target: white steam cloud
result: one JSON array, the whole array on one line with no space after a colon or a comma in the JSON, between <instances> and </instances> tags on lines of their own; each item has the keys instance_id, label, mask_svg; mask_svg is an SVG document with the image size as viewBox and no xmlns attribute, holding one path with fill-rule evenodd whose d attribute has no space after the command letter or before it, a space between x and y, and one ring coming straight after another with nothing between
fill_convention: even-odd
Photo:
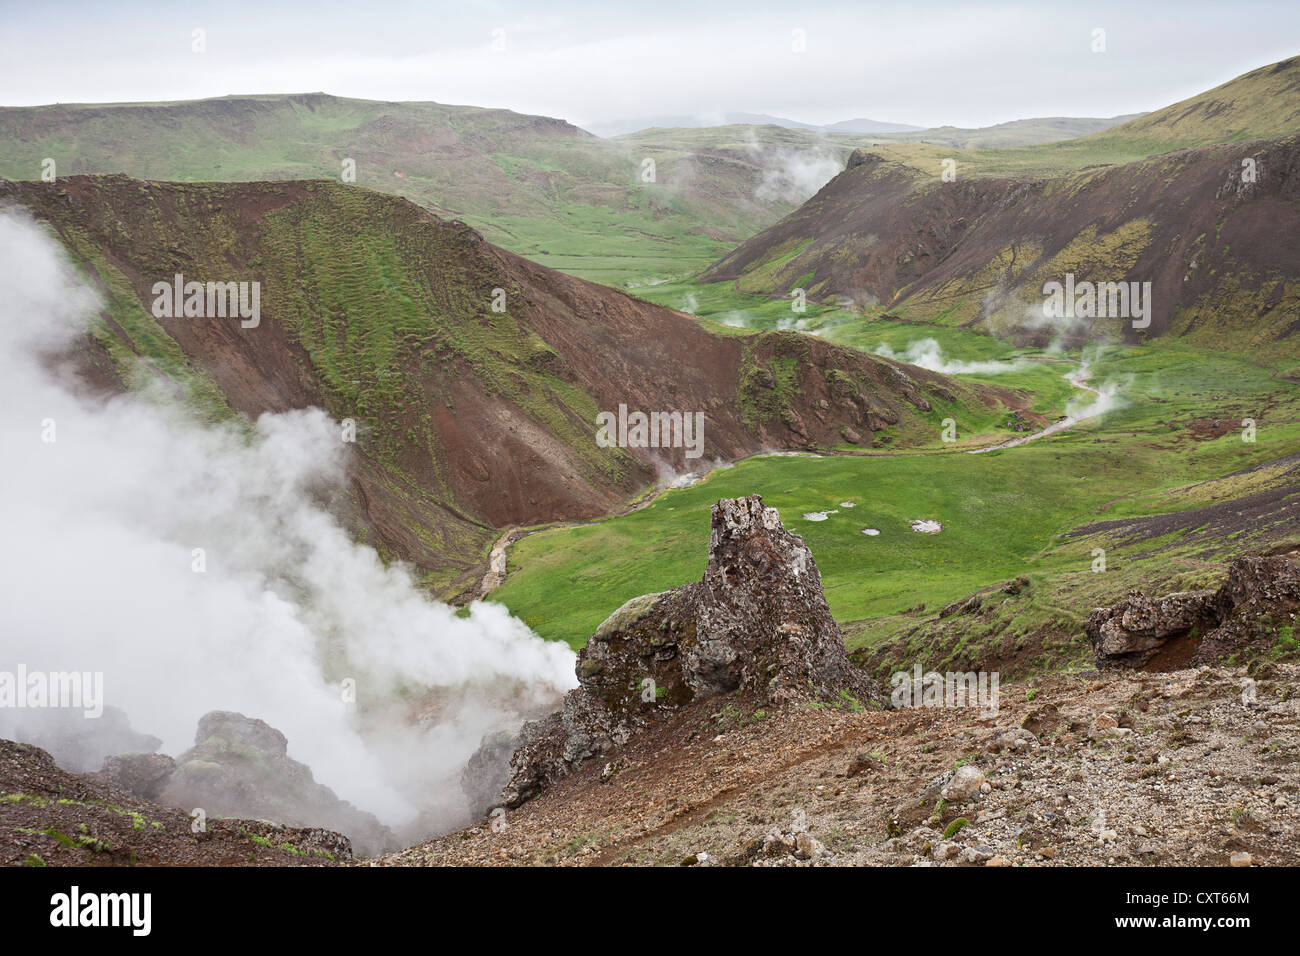
<instances>
[{"instance_id":1,"label":"white steam cloud","mask_svg":"<svg viewBox=\"0 0 1300 956\"><path fill-rule=\"evenodd\" d=\"M419 593L406 569L384 566L371 548L356 544L320 502L341 486L344 448L338 425L317 409L262 415L251 428L202 426L162 391L95 401L76 395L68 376L49 369L50 350L67 349L94 321L96 301L43 230L15 213L0 211L0 436L5 452L0 518L5 530L0 567L0 670L102 671L106 705L125 711L135 730L156 735L173 756L192 745L198 717L211 710L235 710L268 722L288 736L290 756L309 764L319 782L391 826L408 825L417 814L428 832L464 822L457 775L485 732L509 728L575 684L571 650L542 640L499 605L477 603L466 618ZM357 704L344 704L339 682L349 676L357 681ZM197 548L204 549L206 572L193 571ZM0 736L17 712L0 711Z\"/></svg>"},{"instance_id":2,"label":"white steam cloud","mask_svg":"<svg viewBox=\"0 0 1300 956\"><path fill-rule=\"evenodd\" d=\"M995 375L1017 370L1027 366L1025 361L979 361L969 362L945 358L940 344L933 337L912 341L902 353L895 352L888 344L882 343L874 350L874 354L892 360L905 362L927 370L948 375L963 374Z\"/></svg>"},{"instance_id":3,"label":"white steam cloud","mask_svg":"<svg viewBox=\"0 0 1300 956\"><path fill-rule=\"evenodd\" d=\"M1063 376L1076 388L1088 393L1084 396L1074 396L1067 402L1065 417L1036 432L990 447L971 450L967 453L976 454L1018 446L1065 431L1084 421L1099 418L1128 404L1123 396L1123 390L1130 382L1109 381L1097 387L1087 384L1091 379L1091 359L1085 357L1078 368Z\"/></svg>"},{"instance_id":4,"label":"white steam cloud","mask_svg":"<svg viewBox=\"0 0 1300 956\"><path fill-rule=\"evenodd\" d=\"M759 141L752 130L748 130L745 146L746 153L761 169L761 177L754 191L755 198L761 201L781 201L792 204L799 204L812 196L844 168L844 162L835 149L828 145L808 151L766 146Z\"/></svg>"}]
</instances>

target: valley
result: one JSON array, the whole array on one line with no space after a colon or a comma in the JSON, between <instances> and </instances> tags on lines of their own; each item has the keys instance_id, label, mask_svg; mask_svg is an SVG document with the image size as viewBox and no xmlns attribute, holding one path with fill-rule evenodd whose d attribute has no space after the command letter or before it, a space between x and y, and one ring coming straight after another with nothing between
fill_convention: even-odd
<instances>
[{"instance_id":1,"label":"valley","mask_svg":"<svg viewBox=\"0 0 1300 956\"><path fill-rule=\"evenodd\" d=\"M906 452L840 449L828 455L752 459L713 472L691 488L663 491L647 509L592 525L537 532L511 545L508 578L493 595L542 634L580 645L605 615L625 600L682 578L704 547L700 517L716 499L758 489L817 553L829 602L854 649L891 641L959 598L1004 579L1028 575L1042 591L1013 602L1003 627L976 639L956 628L931 652L941 661L988 669L1007 651L981 645L982 640L1017 651L1053 629L1061 646L1043 651L1030 668L1051 668L1088 651L1068 637L1107 595L1164 580L1176 591L1214 574L1213 563L1196 557L1229 546L1224 540L1165 540L1157 552L1143 539L1130 543L1073 535L1074 530L1103 519L1152 515L1205 506L1238 484L1236 495L1279 487L1296 496L1296 467L1279 462L1300 448L1300 398L1289 381L1297 366L1288 360L1265 368L1247 356L1215 355L1213 379L1235 382L1231 397L1203 387L1207 357L1193 349L1163 342L1151 347L1114 351L1092 361L1093 382L1122 382L1117 409L1045 440L971 456L972 444L992 444L992 433L970 434L959 420L959 441L945 447L937 431L928 447ZM1269 547L1290 540L1297 518L1294 503L1269 524L1231 530L1238 547ZM915 535L908 525L916 518L934 518L945 525L940 535ZM578 586L601 595L590 609L575 607L567 596ZM1254 443L1242 442L1241 420L1269 419ZM822 522L799 519L846 501L855 504ZM1094 546L1108 549L1106 573L1091 571ZM1048 411L1061 416L1068 398L1062 396ZM1250 469L1259 471L1217 484L1214 480ZM879 537L863 536L863 527L881 528ZM647 549L628 547L634 540L655 542Z\"/></svg>"},{"instance_id":2,"label":"valley","mask_svg":"<svg viewBox=\"0 0 1300 956\"><path fill-rule=\"evenodd\" d=\"M112 608L138 603L188 637L227 640L201 611L227 606L252 678L209 642L194 670L230 675L221 700L193 673L166 689L184 707L123 708L90 769L1 740L0 832L19 833L5 860L78 862L92 841L40 843L45 811L111 826L117 860L150 862L447 864L1050 865L1293 862L1300 538L1300 59L1293 56L1151 113L868 132L750 123L641 129L602 139L565 120L502 109L305 94L0 108L0 235L16 252L4 278L14 355L15 436L55 417L79 456L15 459L32 511L33 579L85 545L56 515L64 508L123 540L97 595ZM1000 717L891 706L885 686L914 669L1000 675L1009 701ZM155 429L177 433L176 484L120 505L131 470L108 456L114 427L157 463ZM182 279L235 290L221 315L186 314ZM186 845L178 801L222 807L214 837ZM1067 800L1128 815L1142 833L1064 819ZM1085 283L1130 290L1118 315L1071 295ZM113 599L115 574L136 561L162 584ZM110 798L167 832L133 837ZM178 672L168 641L155 641L149 666ZM64 310L86 320L61 338L29 330L62 323ZM629 439L628 414L653 422L655 441ZM131 616L105 615L108 644ZM52 279L61 255L79 284ZM64 785L87 804L58 810Z\"/></svg>"}]
</instances>

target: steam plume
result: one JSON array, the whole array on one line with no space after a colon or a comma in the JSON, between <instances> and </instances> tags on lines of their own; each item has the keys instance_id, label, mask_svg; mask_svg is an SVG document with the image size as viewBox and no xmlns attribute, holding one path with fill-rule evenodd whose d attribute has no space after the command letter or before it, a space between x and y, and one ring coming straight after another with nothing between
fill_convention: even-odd
<instances>
[{"instance_id":1,"label":"steam plume","mask_svg":"<svg viewBox=\"0 0 1300 956\"><path fill-rule=\"evenodd\" d=\"M521 716L575 683L571 650L542 640L499 605L476 604L466 618L419 593L405 568L385 566L371 548L356 544L319 502L341 486L343 451L339 427L317 408L262 416L252 425L205 426L162 391L94 401L80 396L48 358L52 351L67 350L93 323L97 302L41 228L12 212L0 211L0 440L5 450L0 567L0 667L103 673L105 704L125 710L135 730L156 735L171 755L190 747L199 716L218 708L264 719L287 735L290 755L310 765L319 781L392 826L420 816L426 829L450 828L464 813L455 778L485 731L515 728ZM0 710L0 734L11 733L21 712ZM344 703L340 681L355 678L357 703ZM207 570L197 573L195 549L202 549Z\"/></svg>"}]
</instances>

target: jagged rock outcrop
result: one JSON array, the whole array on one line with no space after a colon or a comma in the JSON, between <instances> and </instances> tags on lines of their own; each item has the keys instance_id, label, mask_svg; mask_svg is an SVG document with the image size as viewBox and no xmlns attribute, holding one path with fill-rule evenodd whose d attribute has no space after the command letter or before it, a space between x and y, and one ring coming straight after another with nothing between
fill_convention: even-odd
<instances>
[{"instance_id":1,"label":"jagged rock outcrop","mask_svg":"<svg viewBox=\"0 0 1300 956\"><path fill-rule=\"evenodd\" d=\"M267 820L290 827L323 828L345 834L360 855L374 855L397 845L393 834L373 816L338 798L331 789L315 781L309 767L287 756L287 740L281 732L262 721L231 712L217 711L206 714L199 722L194 747L177 757L175 769L157 798L160 803L185 809L202 808L209 817L246 817Z\"/></svg>"},{"instance_id":2,"label":"jagged rock outcrop","mask_svg":"<svg viewBox=\"0 0 1300 956\"><path fill-rule=\"evenodd\" d=\"M577 670L580 687L567 693L560 711L522 727L501 800L508 806L517 806L583 762L625 742L639 730L696 701L729 692L750 692L775 705L805 698L833 699L848 694L861 701L881 698L873 681L849 662L838 626L826 603L817 566L802 539L786 531L775 508L765 507L757 494L744 498L720 500L713 508L709 559L702 581L633 599L614 612L597 630L579 656Z\"/></svg>"},{"instance_id":3,"label":"jagged rock outcrop","mask_svg":"<svg viewBox=\"0 0 1300 956\"><path fill-rule=\"evenodd\" d=\"M517 746L517 737L509 732L497 731L484 737L477 751L472 755L462 773L460 782L471 812L476 817L480 817L499 804L502 792L510 776L509 761Z\"/></svg>"},{"instance_id":4,"label":"jagged rock outcrop","mask_svg":"<svg viewBox=\"0 0 1300 956\"><path fill-rule=\"evenodd\" d=\"M1173 663L1207 663L1234 652L1252 648L1259 650L1272 645L1280 629L1293 626L1300 607L1300 555L1240 556L1231 562L1227 581L1219 589L1182 592L1155 599L1135 591L1113 607L1095 609L1084 626L1100 667L1146 668L1181 642L1184 653L1173 655Z\"/></svg>"}]
</instances>

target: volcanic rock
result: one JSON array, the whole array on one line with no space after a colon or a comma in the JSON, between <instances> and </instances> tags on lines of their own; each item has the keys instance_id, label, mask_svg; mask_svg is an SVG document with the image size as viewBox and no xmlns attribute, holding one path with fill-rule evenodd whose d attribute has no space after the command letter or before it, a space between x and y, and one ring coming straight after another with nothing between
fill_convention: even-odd
<instances>
[{"instance_id":1,"label":"volcanic rock","mask_svg":"<svg viewBox=\"0 0 1300 956\"><path fill-rule=\"evenodd\" d=\"M154 753L126 753L108 757L98 775L102 779L146 800L156 800L165 788L175 768L175 762L169 755Z\"/></svg>"},{"instance_id":2,"label":"volcanic rock","mask_svg":"<svg viewBox=\"0 0 1300 956\"><path fill-rule=\"evenodd\" d=\"M1155 599L1134 591L1114 607L1094 609L1085 626L1099 667L1144 668L1158 662L1161 655L1171 656L1179 664L1191 659L1204 663L1253 646L1257 651L1273 643L1280 628L1293 624L1300 609L1300 564L1294 555L1239 556L1230 563L1227 581L1219 589L1178 593ZM1183 654L1169 655L1177 641L1186 643Z\"/></svg>"},{"instance_id":3,"label":"volcanic rock","mask_svg":"<svg viewBox=\"0 0 1300 956\"><path fill-rule=\"evenodd\" d=\"M175 769L159 797L160 803L187 809L202 808L208 817L250 817L298 828L324 828L347 835L358 853L372 856L396 845L395 836L374 817L339 799L332 790L315 781L309 767L287 756L287 740L283 734L263 721L232 712L217 711L206 714L199 723L194 747L177 757Z\"/></svg>"},{"instance_id":4,"label":"volcanic rock","mask_svg":"<svg viewBox=\"0 0 1300 956\"><path fill-rule=\"evenodd\" d=\"M561 710L522 727L502 799L507 806L517 806L586 760L621 744L653 722L666 719L683 706L723 693L744 692L772 706L806 699L843 700L845 694L861 702L882 698L875 682L849 662L839 629L825 599L817 566L802 539L785 531L777 511L755 496L721 500L713 507L709 558L702 581L632 599L608 617L581 651L576 668L580 686L566 695Z\"/></svg>"}]
</instances>

